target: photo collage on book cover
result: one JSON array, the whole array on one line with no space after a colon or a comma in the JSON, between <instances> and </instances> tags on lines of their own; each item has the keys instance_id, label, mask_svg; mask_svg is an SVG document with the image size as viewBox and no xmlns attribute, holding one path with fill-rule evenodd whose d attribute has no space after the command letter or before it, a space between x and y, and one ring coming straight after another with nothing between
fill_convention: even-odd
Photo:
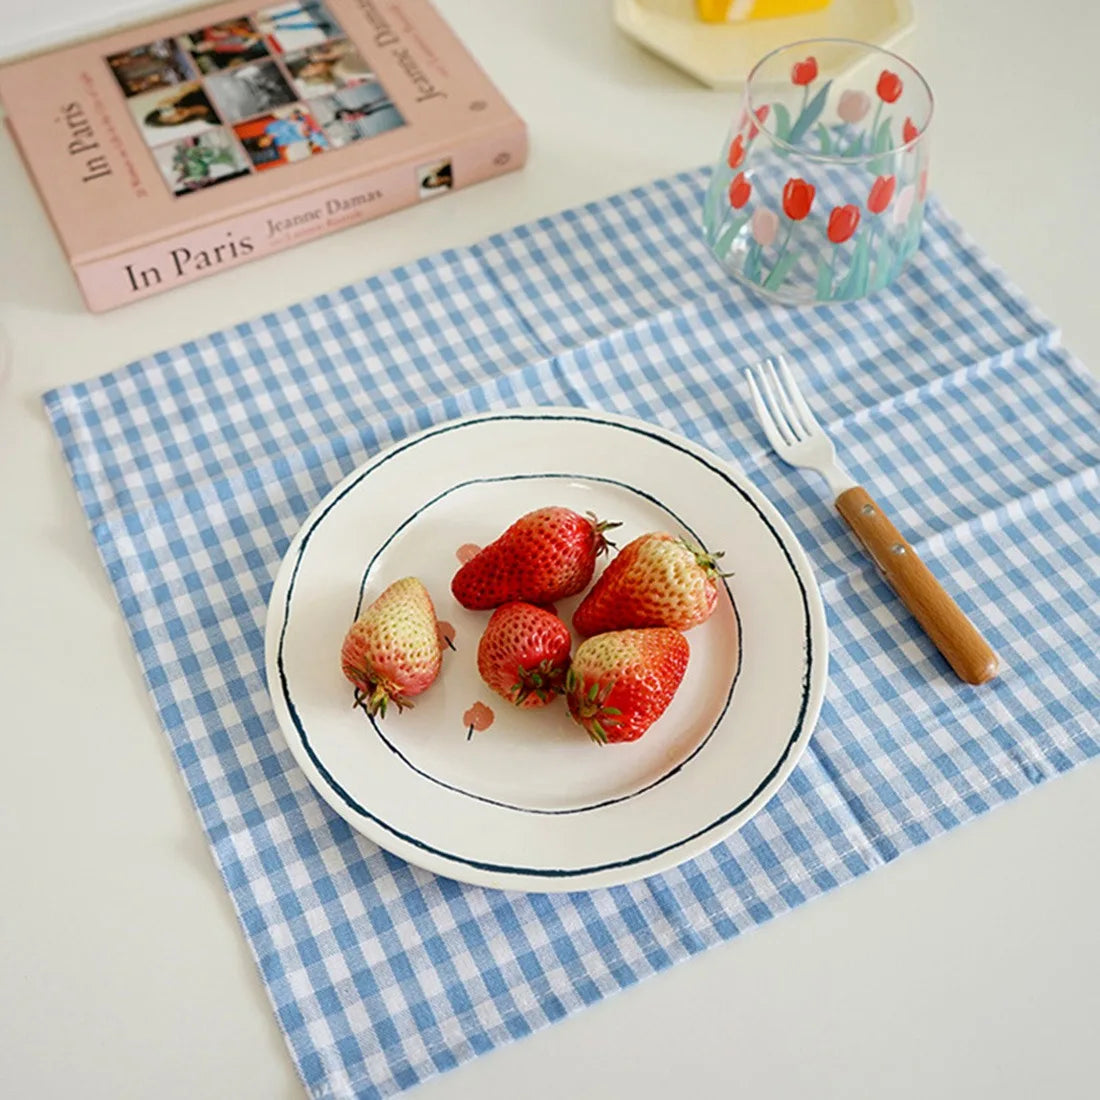
<instances>
[{"instance_id":1,"label":"photo collage on book cover","mask_svg":"<svg viewBox=\"0 0 1100 1100\"><path fill-rule=\"evenodd\" d=\"M170 189L179 197L230 180L315 156L405 125L405 120L357 49L319 0L303 0L297 3L283 3L112 55L106 59L127 99L128 106Z\"/></svg>"}]
</instances>

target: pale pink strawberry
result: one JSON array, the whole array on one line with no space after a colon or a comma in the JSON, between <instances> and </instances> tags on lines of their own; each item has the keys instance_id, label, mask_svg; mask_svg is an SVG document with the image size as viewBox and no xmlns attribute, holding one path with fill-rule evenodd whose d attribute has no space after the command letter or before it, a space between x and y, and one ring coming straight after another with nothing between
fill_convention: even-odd
<instances>
[{"instance_id":1,"label":"pale pink strawberry","mask_svg":"<svg viewBox=\"0 0 1100 1100\"><path fill-rule=\"evenodd\" d=\"M478 670L485 683L506 700L522 708L546 706L563 687L572 642L567 626L551 612L524 602L510 602L496 609L490 619L478 646Z\"/></svg>"},{"instance_id":2,"label":"pale pink strawberry","mask_svg":"<svg viewBox=\"0 0 1100 1100\"><path fill-rule=\"evenodd\" d=\"M617 524L602 523L593 516L586 517L564 507L546 507L527 513L510 526L502 535L461 566L452 581L452 592L460 604L469 609L486 610L513 601L547 604L580 592L591 580L597 555L608 547L604 532Z\"/></svg>"},{"instance_id":3,"label":"pale pink strawberry","mask_svg":"<svg viewBox=\"0 0 1100 1100\"><path fill-rule=\"evenodd\" d=\"M388 704L392 703L400 709L413 706L409 698L426 690L438 676L442 659L441 641L432 600L424 585L416 577L407 577L393 583L361 613L346 635L341 652L341 663L344 674L355 687L355 705L363 707L369 714L384 717Z\"/></svg>"},{"instance_id":4,"label":"pale pink strawberry","mask_svg":"<svg viewBox=\"0 0 1100 1100\"><path fill-rule=\"evenodd\" d=\"M716 562L722 553L709 554L668 533L657 532L643 535L624 546L611 562L573 614L573 626L583 636L590 636L613 630L662 626L684 631L705 621L715 609L721 575Z\"/></svg>"},{"instance_id":5,"label":"pale pink strawberry","mask_svg":"<svg viewBox=\"0 0 1100 1100\"><path fill-rule=\"evenodd\" d=\"M603 633L582 642L575 652L566 680L567 700L571 716L598 743L616 743L637 740L665 712L682 680L688 664L690 648L686 638L678 631L666 628L651 628Z\"/></svg>"}]
</instances>

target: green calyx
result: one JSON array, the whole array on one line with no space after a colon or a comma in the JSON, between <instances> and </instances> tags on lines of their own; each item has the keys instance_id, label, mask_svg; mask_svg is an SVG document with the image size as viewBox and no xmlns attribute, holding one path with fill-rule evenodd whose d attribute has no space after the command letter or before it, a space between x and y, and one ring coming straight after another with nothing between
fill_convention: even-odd
<instances>
[{"instance_id":1,"label":"green calyx","mask_svg":"<svg viewBox=\"0 0 1100 1100\"><path fill-rule=\"evenodd\" d=\"M595 552L597 556L607 552L609 548L615 548L615 544L605 537L605 532L621 526L621 522L601 521L593 512L589 511L585 513L592 523L596 539L596 548Z\"/></svg>"},{"instance_id":2,"label":"green calyx","mask_svg":"<svg viewBox=\"0 0 1100 1100\"><path fill-rule=\"evenodd\" d=\"M723 572L718 567L718 562L724 555L724 551L707 552L691 544L685 540L680 540L680 544L692 553L696 563L704 572L708 579L726 578L732 576L732 572Z\"/></svg>"},{"instance_id":3,"label":"green calyx","mask_svg":"<svg viewBox=\"0 0 1100 1100\"><path fill-rule=\"evenodd\" d=\"M605 726L618 726L621 712L618 708L605 707L599 712L600 718L593 718L586 727L590 737L594 742L604 745L610 742Z\"/></svg>"},{"instance_id":4,"label":"green calyx","mask_svg":"<svg viewBox=\"0 0 1100 1100\"><path fill-rule=\"evenodd\" d=\"M545 659L533 668L529 669L521 667L517 670L517 678L510 690L512 701L518 705L524 702L530 695L535 694L543 704L560 692L569 675L564 668Z\"/></svg>"},{"instance_id":5,"label":"green calyx","mask_svg":"<svg viewBox=\"0 0 1100 1100\"><path fill-rule=\"evenodd\" d=\"M613 683L603 689L598 681L594 681L585 692L579 694L580 681L571 667L565 681L566 691L574 698L576 720L584 727L593 741L599 744L607 744L609 739L606 727L613 727L619 724L622 712L619 708L607 706L606 701L614 685Z\"/></svg>"},{"instance_id":6,"label":"green calyx","mask_svg":"<svg viewBox=\"0 0 1100 1100\"><path fill-rule=\"evenodd\" d=\"M353 700L353 707L361 708L371 717L385 718L388 704L392 703L397 707L399 712L414 705L410 700L398 693L391 694L383 684L377 681L371 681L371 691L365 691L359 688L355 689Z\"/></svg>"}]
</instances>

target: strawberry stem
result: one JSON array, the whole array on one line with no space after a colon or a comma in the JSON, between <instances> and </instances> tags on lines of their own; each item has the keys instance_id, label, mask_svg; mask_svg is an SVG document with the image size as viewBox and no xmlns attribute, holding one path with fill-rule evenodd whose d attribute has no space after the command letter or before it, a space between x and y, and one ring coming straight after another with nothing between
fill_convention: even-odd
<instances>
[{"instance_id":1,"label":"strawberry stem","mask_svg":"<svg viewBox=\"0 0 1100 1100\"><path fill-rule=\"evenodd\" d=\"M568 671L545 658L537 665L530 669L518 667L516 681L511 687L512 701L518 705L525 701L530 694L535 693L542 702L546 702L562 689L563 685L568 679Z\"/></svg>"},{"instance_id":2,"label":"strawberry stem","mask_svg":"<svg viewBox=\"0 0 1100 1100\"><path fill-rule=\"evenodd\" d=\"M694 555L696 563L705 573L708 579L726 578L734 574L720 571L718 567L718 561L725 555L724 551L708 552L684 540L680 540L682 545Z\"/></svg>"},{"instance_id":3,"label":"strawberry stem","mask_svg":"<svg viewBox=\"0 0 1100 1100\"><path fill-rule=\"evenodd\" d=\"M596 547L595 552L597 556L607 552L609 548L615 548L616 544L605 537L605 532L621 526L622 522L601 521L593 512L589 511L585 513L592 523L596 539Z\"/></svg>"},{"instance_id":4,"label":"strawberry stem","mask_svg":"<svg viewBox=\"0 0 1100 1100\"><path fill-rule=\"evenodd\" d=\"M357 687L354 694L353 707L358 707L362 709L371 717L385 718L389 703L395 704L399 712L407 708L412 708L413 704L409 699L398 693L391 695L383 683L373 680L369 680L370 692Z\"/></svg>"},{"instance_id":5,"label":"strawberry stem","mask_svg":"<svg viewBox=\"0 0 1100 1100\"><path fill-rule=\"evenodd\" d=\"M611 692L613 684L602 691L599 681L594 681L587 692L583 692L575 704L575 716L586 730L593 741L603 745L609 742L607 727L620 725L622 712L620 708L605 705L605 701ZM570 693L575 693L576 683Z\"/></svg>"}]
</instances>

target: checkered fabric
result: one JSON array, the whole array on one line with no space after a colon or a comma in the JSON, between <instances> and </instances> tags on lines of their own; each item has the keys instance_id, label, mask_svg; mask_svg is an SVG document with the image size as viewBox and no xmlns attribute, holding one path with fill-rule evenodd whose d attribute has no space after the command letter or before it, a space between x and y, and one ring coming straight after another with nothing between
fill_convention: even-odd
<instances>
[{"instance_id":1,"label":"checkered fabric","mask_svg":"<svg viewBox=\"0 0 1100 1100\"><path fill-rule=\"evenodd\" d=\"M1059 337L933 202L920 255L896 285L863 303L797 311L760 302L729 282L706 253L697 228L704 178L692 171L514 229L468 249L448 251L145 359L97 380L51 392L44 397L160 715L307 1090L316 1098L384 1097L547 1024L878 866L1099 752L1097 654L1100 650L1100 389L1060 346ZM356 835L310 788L277 731L262 671L265 605L277 567L299 523L334 483L384 445L415 429L473 412L529 404L571 404L635 415L685 435L731 459L778 505L817 567L831 627L831 681L817 731L790 782L747 827L697 860L628 887L564 895L507 893L465 886L409 866ZM980 690L961 686L854 545L818 482L778 463L751 417L739 368L776 351L787 352L854 475L870 486L931 567L950 583L1003 658L1002 677Z\"/></svg>"}]
</instances>

